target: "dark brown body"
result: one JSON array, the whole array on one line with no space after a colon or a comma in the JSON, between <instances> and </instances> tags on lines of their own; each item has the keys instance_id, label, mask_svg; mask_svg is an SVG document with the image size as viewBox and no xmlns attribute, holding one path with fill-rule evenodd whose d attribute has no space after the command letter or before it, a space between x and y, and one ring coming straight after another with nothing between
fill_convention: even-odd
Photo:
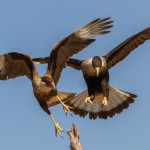
<instances>
[{"instance_id":1,"label":"dark brown body","mask_svg":"<svg viewBox=\"0 0 150 150\"><path fill-rule=\"evenodd\" d=\"M36 76L36 80L33 80L32 84L33 88L33 91L36 98L41 107L46 113L50 114L50 112L48 108L54 106L58 104L60 104L60 101L55 97L58 95L64 103L66 102L75 96L76 93L58 92L60 91L54 90L54 89L47 86L43 83L42 85L42 81L40 77Z\"/></svg>"},{"instance_id":2,"label":"dark brown body","mask_svg":"<svg viewBox=\"0 0 150 150\"><path fill-rule=\"evenodd\" d=\"M104 95L104 96L108 97L109 95L109 87L108 89L109 85L108 86L109 79L109 75L108 71L106 71L104 72L97 77L96 75L94 76L92 76L88 77L84 75L84 78L87 85L88 91L88 93L91 98L91 100L94 98L96 93L103 93Z\"/></svg>"},{"instance_id":3,"label":"dark brown body","mask_svg":"<svg viewBox=\"0 0 150 150\"><path fill-rule=\"evenodd\" d=\"M52 97L57 95L57 92L53 90L52 91L49 87L49 89L45 86L38 86L33 83L33 91L36 98L41 107L46 113L50 114L50 112L48 108L49 107L47 102L52 98Z\"/></svg>"}]
</instances>

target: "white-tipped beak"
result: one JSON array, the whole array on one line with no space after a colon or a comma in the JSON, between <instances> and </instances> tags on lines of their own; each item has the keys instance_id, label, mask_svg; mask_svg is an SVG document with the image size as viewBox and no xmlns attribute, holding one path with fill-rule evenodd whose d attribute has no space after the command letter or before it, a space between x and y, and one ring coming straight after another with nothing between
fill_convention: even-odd
<instances>
[{"instance_id":1,"label":"white-tipped beak","mask_svg":"<svg viewBox=\"0 0 150 150\"><path fill-rule=\"evenodd\" d=\"M52 89L56 91L57 90L55 84L52 84Z\"/></svg>"},{"instance_id":2,"label":"white-tipped beak","mask_svg":"<svg viewBox=\"0 0 150 150\"><path fill-rule=\"evenodd\" d=\"M101 67L95 67L96 71L96 76L98 77L100 75Z\"/></svg>"}]
</instances>

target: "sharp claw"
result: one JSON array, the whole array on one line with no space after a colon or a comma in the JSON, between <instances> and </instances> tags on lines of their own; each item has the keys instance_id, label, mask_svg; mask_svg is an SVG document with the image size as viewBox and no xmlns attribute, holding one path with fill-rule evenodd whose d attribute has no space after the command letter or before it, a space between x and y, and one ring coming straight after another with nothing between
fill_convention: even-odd
<instances>
[{"instance_id":1,"label":"sharp claw","mask_svg":"<svg viewBox=\"0 0 150 150\"><path fill-rule=\"evenodd\" d=\"M68 111L72 117L73 116L71 111L69 110L73 108L73 107L68 106L65 104L64 103L63 108L65 112L67 117L67 115Z\"/></svg>"},{"instance_id":2,"label":"sharp claw","mask_svg":"<svg viewBox=\"0 0 150 150\"><path fill-rule=\"evenodd\" d=\"M65 112L65 113L67 117L67 112Z\"/></svg>"},{"instance_id":3,"label":"sharp claw","mask_svg":"<svg viewBox=\"0 0 150 150\"><path fill-rule=\"evenodd\" d=\"M93 104L92 100L91 102L90 100L89 103Z\"/></svg>"},{"instance_id":4,"label":"sharp claw","mask_svg":"<svg viewBox=\"0 0 150 150\"><path fill-rule=\"evenodd\" d=\"M90 98L91 97L86 97L85 100L85 107L88 103L92 104L93 104L93 103Z\"/></svg>"},{"instance_id":5,"label":"sharp claw","mask_svg":"<svg viewBox=\"0 0 150 150\"><path fill-rule=\"evenodd\" d=\"M72 116L72 112L69 110L73 108L73 107L68 106L65 104L64 103L59 97L58 94L56 97L60 102L62 105L65 112L65 113L69 112Z\"/></svg>"},{"instance_id":6,"label":"sharp claw","mask_svg":"<svg viewBox=\"0 0 150 150\"><path fill-rule=\"evenodd\" d=\"M49 115L52 120L53 123L55 128L55 135L56 137L58 133L63 139L61 132L64 132L60 126L59 127L60 123L56 123L51 113L50 115Z\"/></svg>"},{"instance_id":7,"label":"sharp claw","mask_svg":"<svg viewBox=\"0 0 150 150\"><path fill-rule=\"evenodd\" d=\"M103 107L108 105L108 101L107 97L104 97L102 103L102 107Z\"/></svg>"},{"instance_id":8,"label":"sharp claw","mask_svg":"<svg viewBox=\"0 0 150 150\"><path fill-rule=\"evenodd\" d=\"M56 138L59 133L60 137L64 138L63 137L61 132L64 132L60 126L59 127L60 123L56 123L55 126L55 134Z\"/></svg>"}]
</instances>

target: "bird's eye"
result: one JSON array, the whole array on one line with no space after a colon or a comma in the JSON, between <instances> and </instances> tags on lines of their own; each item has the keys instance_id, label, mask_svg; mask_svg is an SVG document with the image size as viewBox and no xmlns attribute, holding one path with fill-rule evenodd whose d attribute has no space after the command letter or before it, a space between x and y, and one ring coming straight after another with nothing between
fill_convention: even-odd
<instances>
[{"instance_id":1,"label":"bird's eye","mask_svg":"<svg viewBox=\"0 0 150 150\"><path fill-rule=\"evenodd\" d=\"M50 84L52 82L46 81L46 84Z\"/></svg>"}]
</instances>

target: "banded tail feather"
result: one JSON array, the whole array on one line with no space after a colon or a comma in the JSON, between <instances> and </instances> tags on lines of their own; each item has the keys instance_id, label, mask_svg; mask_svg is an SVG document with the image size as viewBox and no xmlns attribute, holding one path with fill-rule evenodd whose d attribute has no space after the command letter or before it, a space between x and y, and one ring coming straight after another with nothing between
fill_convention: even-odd
<instances>
[{"instance_id":1,"label":"banded tail feather","mask_svg":"<svg viewBox=\"0 0 150 150\"><path fill-rule=\"evenodd\" d=\"M107 119L109 116L110 118L112 117L116 114L118 114L122 112L122 111L130 106L128 105L134 102L134 98L138 97L137 96L133 94L119 90L110 86L109 87L109 98L108 106L104 107L102 107L103 94L101 93L99 93L95 94L95 97L92 102L93 102L93 104L87 103L89 104L85 105L85 99L88 95L88 91L86 90L81 93L74 98L67 102L66 104L74 108L72 111L76 114L80 116L80 117L84 117L89 114L89 118L92 119L96 119L98 116L98 118Z\"/></svg>"}]
</instances>

